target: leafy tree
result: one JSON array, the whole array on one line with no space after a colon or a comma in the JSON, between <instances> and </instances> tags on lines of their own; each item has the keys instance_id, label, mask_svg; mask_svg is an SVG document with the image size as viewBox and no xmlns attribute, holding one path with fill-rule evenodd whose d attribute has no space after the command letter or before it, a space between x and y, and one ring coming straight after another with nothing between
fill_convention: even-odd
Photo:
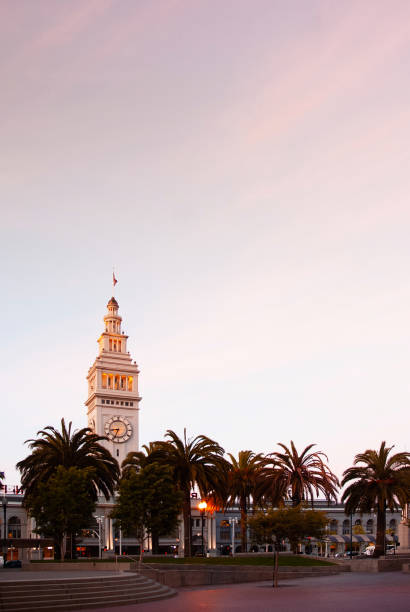
<instances>
[{"instance_id":1,"label":"leafy tree","mask_svg":"<svg viewBox=\"0 0 410 612\"><path fill-rule=\"evenodd\" d=\"M248 524L252 532L253 538L260 544L270 543L274 545L275 551L275 560L273 586L277 586L278 556L279 547L282 540L289 540L294 553L300 540L308 536L320 538L322 535L328 520L324 512L304 509L301 505L295 507L287 508L283 507L275 510L271 509L266 512L257 512L255 516L248 519Z\"/></svg>"},{"instance_id":2,"label":"leafy tree","mask_svg":"<svg viewBox=\"0 0 410 612\"><path fill-rule=\"evenodd\" d=\"M38 439L31 439L26 441L32 451L26 458L16 464L21 473L21 483L26 495L32 495L41 483L46 483L53 474L58 466L85 468L93 468L93 477L89 482L89 492L92 498L96 501L100 490L107 500L113 493L119 477L119 468L118 463L108 450L99 443L107 438L93 434L89 428L85 428L71 432L72 422L67 429L64 419L61 419L61 432L50 425L37 432Z\"/></svg>"},{"instance_id":3,"label":"leafy tree","mask_svg":"<svg viewBox=\"0 0 410 612\"><path fill-rule=\"evenodd\" d=\"M342 496L342 500L345 504L345 513L349 514L357 510L364 513L375 511L377 515L376 544L373 556L378 557L384 553L386 528L386 507L393 511L409 502L410 496L410 453L404 452L389 455L394 446L387 448L384 440L378 450L368 450L355 456L354 465L346 470L343 475L342 486L348 485Z\"/></svg>"},{"instance_id":4,"label":"leafy tree","mask_svg":"<svg viewBox=\"0 0 410 612\"><path fill-rule=\"evenodd\" d=\"M36 521L36 532L54 538L57 557L61 554L63 560L65 555L65 544L67 535L76 533L87 526L92 519L96 504L90 495L90 483L95 477L94 468L88 468L66 467L59 465L56 469L55 473L48 478L47 482L39 482L35 490L25 497L25 504L30 514Z\"/></svg>"},{"instance_id":5,"label":"leafy tree","mask_svg":"<svg viewBox=\"0 0 410 612\"><path fill-rule=\"evenodd\" d=\"M245 450L238 453L238 460L232 454L228 453L229 460L223 468L226 473L226 492L228 496L228 505L234 505L238 500L241 514L241 548L242 552L247 552L247 515L251 497L255 500L255 493L262 475L264 466L264 458L262 454L256 454L249 450Z\"/></svg>"},{"instance_id":6,"label":"leafy tree","mask_svg":"<svg viewBox=\"0 0 410 612\"><path fill-rule=\"evenodd\" d=\"M216 490L220 495L221 481L220 477L221 467L225 462L223 458L224 450L217 442L203 435L198 436L192 440L187 441L184 430L184 440L181 440L175 432L167 429L166 436L168 440L155 442L156 447L155 452L156 460L172 468L174 481L177 485L183 496L184 544L184 557L192 556L191 504L190 493L195 484L198 486L201 496L205 497Z\"/></svg>"},{"instance_id":7,"label":"leafy tree","mask_svg":"<svg viewBox=\"0 0 410 612\"><path fill-rule=\"evenodd\" d=\"M119 487L119 497L115 508L111 516L118 520L125 534L135 537L141 541L141 550L142 552L145 530L152 535L153 552L157 554L159 536L168 534L174 530L178 523L178 516L180 512L182 503L182 495L174 482L172 468L154 462L146 465L138 471L129 471L126 476L121 479Z\"/></svg>"},{"instance_id":8,"label":"leafy tree","mask_svg":"<svg viewBox=\"0 0 410 612\"><path fill-rule=\"evenodd\" d=\"M279 442L284 452L274 452L269 455L272 459L272 468L266 474L264 489L264 495L275 503L280 499L284 500L290 498L294 507L309 498L313 501L314 496L322 492L328 500L335 499L339 482L337 478L331 471L327 464L323 461L323 457L328 461L327 456L322 452L309 452L316 444L310 444L299 454L292 440L290 448Z\"/></svg>"},{"instance_id":9,"label":"leafy tree","mask_svg":"<svg viewBox=\"0 0 410 612\"><path fill-rule=\"evenodd\" d=\"M278 544L283 540L289 540L291 547L295 551L300 540L306 537L321 537L328 522L328 519L325 512L307 509L302 506L296 507L284 507L277 509L271 509L265 512L261 511L248 519L248 524L252 531L252 533L258 543L269 543Z\"/></svg>"}]
</instances>

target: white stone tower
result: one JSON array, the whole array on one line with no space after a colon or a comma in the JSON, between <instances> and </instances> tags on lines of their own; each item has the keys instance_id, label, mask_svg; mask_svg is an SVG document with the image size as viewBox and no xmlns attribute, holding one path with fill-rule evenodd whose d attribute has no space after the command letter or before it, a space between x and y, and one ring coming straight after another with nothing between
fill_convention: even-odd
<instances>
[{"instance_id":1,"label":"white stone tower","mask_svg":"<svg viewBox=\"0 0 410 612\"><path fill-rule=\"evenodd\" d=\"M118 314L118 304L113 296L107 304L107 313L104 318L104 326L105 330L98 339L99 353L88 373L88 397L86 403L87 409L88 425L96 434L106 436L110 439L102 443L121 464L128 452L138 450L138 429L139 403L141 399L138 392L138 366L127 351L127 337L121 329L122 318Z\"/></svg>"}]
</instances>

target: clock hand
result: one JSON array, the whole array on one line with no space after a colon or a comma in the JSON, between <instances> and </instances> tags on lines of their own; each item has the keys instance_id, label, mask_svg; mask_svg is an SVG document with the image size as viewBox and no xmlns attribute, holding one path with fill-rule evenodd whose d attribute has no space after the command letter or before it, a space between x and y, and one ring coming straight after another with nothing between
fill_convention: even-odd
<instances>
[{"instance_id":1,"label":"clock hand","mask_svg":"<svg viewBox=\"0 0 410 612\"><path fill-rule=\"evenodd\" d=\"M113 429L113 430L115 433L114 437L117 437L118 436L119 428L115 428L117 429Z\"/></svg>"}]
</instances>

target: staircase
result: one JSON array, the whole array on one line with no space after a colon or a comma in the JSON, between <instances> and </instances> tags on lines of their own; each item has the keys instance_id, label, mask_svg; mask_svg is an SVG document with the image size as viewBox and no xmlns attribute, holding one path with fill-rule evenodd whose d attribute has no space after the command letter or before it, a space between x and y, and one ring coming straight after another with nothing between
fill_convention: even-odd
<instances>
[{"instance_id":1,"label":"staircase","mask_svg":"<svg viewBox=\"0 0 410 612\"><path fill-rule=\"evenodd\" d=\"M0 581L0 610L10 612L30 611L35 612L48 610L51 612L75 610L149 602L175 596L177 591L138 574L119 574L106 577L62 578Z\"/></svg>"}]
</instances>

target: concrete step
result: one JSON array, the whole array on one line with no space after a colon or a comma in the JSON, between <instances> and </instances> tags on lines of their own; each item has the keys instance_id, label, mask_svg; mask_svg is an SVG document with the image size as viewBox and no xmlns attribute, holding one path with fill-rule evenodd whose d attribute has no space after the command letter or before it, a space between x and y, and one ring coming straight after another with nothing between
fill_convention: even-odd
<instances>
[{"instance_id":1,"label":"concrete step","mask_svg":"<svg viewBox=\"0 0 410 612\"><path fill-rule=\"evenodd\" d=\"M32 610L43 610L85 609L92 607L98 607L126 605L143 601L155 601L169 597L174 594L167 588L156 591L137 594L121 595L97 598L98 597L86 597L63 600L58 599L39 602L15 602L4 607L5 610L16 612Z\"/></svg>"},{"instance_id":2,"label":"concrete step","mask_svg":"<svg viewBox=\"0 0 410 612\"><path fill-rule=\"evenodd\" d=\"M44 579L39 579L35 577L29 579L17 580L6 580L0 582L0 586L16 589L35 584L39 588L59 588L63 585L75 586L98 585L105 586L132 583L133 584L138 581L143 581L146 579L139 574L126 574L128 575L119 574L119 575L102 578L102 577L61 578L56 575L55 577Z\"/></svg>"},{"instance_id":3,"label":"concrete step","mask_svg":"<svg viewBox=\"0 0 410 612\"><path fill-rule=\"evenodd\" d=\"M99 593L104 592L109 593L120 590L125 591L131 589L133 590L148 587L146 586L153 582L149 579L144 580L130 581L125 583L121 582L113 583L109 585L105 585L88 583L86 585L70 584L63 583L62 585L55 584L48 586L39 586L32 583L26 584L22 587L0 588L3 597L10 595L15 597L34 593L38 596L47 595L55 595L63 592L80 593L86 590L88 593L93 592Z\"/></svg>"},{"instance_id":4,"label":"concrete step","mask_svg":"<svg viewBox=\"0 0 410 612\"><path fill-rule=\"evenodd\" d=\"M90 608L131 604L162 599L176 595L176 591L145 577L136 574L129 576L117 576L101 578L59 579L38 579L19 581L7 581L0 583L0 610L7 610L11 612L49 611L82 610Z\"/></svg>"},{"instance_id":5,"label":"concrete step","mask_svg":"<svg viewBox=\"0 0 410 612\"><path fill-rule=\"evenodd\" d=\"M73 592L65 590L60 592L51 594L47 596L43 594L31 593L15 595L3 595L1 599L2 603L11 607L18 604L21 605L28 603L40 603L45 600L62 601L67 601L75 599L83 601L93 598L96 600L105 599L107 600L112 599L114 602L118 596L118 592L108 591L110 592L92 591L87 590L86 594L82 591L77 591ZM160 589L154 584L134 588L120 589L121 597L134 597L159 592Z\"/></svg>"}]
</instances>

